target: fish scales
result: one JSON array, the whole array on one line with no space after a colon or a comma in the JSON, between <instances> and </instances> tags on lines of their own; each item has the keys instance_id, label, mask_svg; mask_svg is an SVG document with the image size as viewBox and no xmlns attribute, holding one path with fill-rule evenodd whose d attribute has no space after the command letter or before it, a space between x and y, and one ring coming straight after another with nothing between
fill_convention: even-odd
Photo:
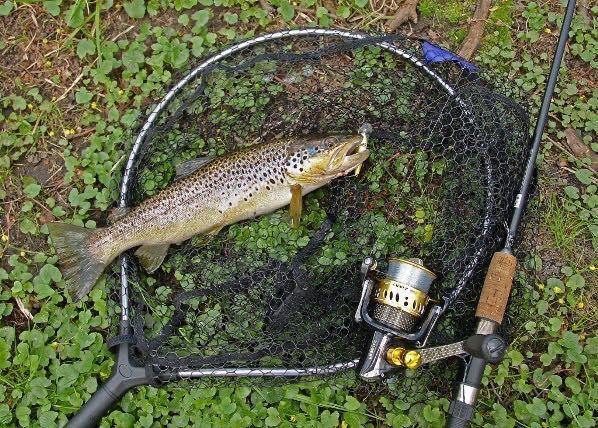
<instances>
[{"instance_id":1,"label":"fish scales","mask_svg":"<svg viewBox=\"0 0 598 428\"><path fill-rule=\"evenodd\" d=\"M110 227L99 231L97 238L99 247L118 242L120 252L138 245L149 245L167 242L174 243L183 241L197 234L204 233L215 227L221 227L274 210L289 204L290 199L289 184L285 172L287 164L287 153L290 143L282 141L253 146L233 153L229 156L215 159L192 174L179 180L160 192L154 197L143 202Z\"/></svg>"}]
</instances>

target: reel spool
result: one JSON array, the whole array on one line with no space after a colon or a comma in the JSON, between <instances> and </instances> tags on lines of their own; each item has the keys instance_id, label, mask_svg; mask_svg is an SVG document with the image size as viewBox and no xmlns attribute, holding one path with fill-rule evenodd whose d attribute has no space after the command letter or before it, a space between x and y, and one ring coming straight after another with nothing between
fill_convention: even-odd
<instances>
[{"instance_id":1,"label":"reel spool","mask_svg":"<svg viewBox=\"0 0 598 428\"><path fill-rule=\"evenodd\" d=\"M432 284L436 278L436 274L424 266L423 261L417 258L406 259L393 257L389 258L386 272L381 276L376 269L378 263L368 256L362 264L363 284L362 294L356 315L356 321L368 324L374 331L370 349L362 359L360 374L366 380L385 376L389 372L399 367L418 368L422 363L421 353L414 349L408 350L403 343L409 343L410 347L420 348L425 346L428 337L442 310L438 304L430 307L430 303L435 302L429 295Z\"/></svg>"},{"instance_id":2,"label":"reel spool","mask_svg":"<svg viewBox=\"0 0 598 428\"><path fill-rule=\"evenodd\" d=\"M378 282L371 299L375 302L372 317L379 322L403 332L409 333L413 332L419 319L425 314L430 298L428 294L436 275L425 267L421 259L413 258L409 259L391 258L388 263L387 272Z\"/></svg>"}]
</instances>

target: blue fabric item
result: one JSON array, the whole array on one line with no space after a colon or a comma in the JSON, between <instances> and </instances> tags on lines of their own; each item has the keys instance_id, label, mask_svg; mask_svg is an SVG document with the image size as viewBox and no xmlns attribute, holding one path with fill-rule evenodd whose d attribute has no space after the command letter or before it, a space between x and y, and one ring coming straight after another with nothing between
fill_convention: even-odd
<instances>
[{"instance_id":1,"label":"blue fabric item","mask_svg":"<svg viewBox=\"0 0 598 428\"><path fill-rule=\"evenodd\" d=\"M478 73L479 69L475 65L468 62L462 58L453 53L442 48L432 43L425 41L423 44L423 50L425 62L427 64L431 64L441 62L450 61L454 61L460 64L464 68L468 70L473 73Z\"/></svg>"}]
</instances>

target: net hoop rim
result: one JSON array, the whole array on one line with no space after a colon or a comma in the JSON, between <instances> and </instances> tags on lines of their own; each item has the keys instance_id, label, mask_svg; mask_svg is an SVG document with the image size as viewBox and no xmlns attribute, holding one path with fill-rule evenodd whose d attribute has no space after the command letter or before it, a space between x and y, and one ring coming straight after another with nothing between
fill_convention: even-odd
<instances>
[{"instance_id":1,"label":"net hoop rim","mask_svg":"<svg viewBox=\"0 0 598 428\"><path fill-rule=\"evenodd\" d=\"M347 30L315 28L307 28L268 33L237 43L226 48L199 63L170 89L150 113L138 133L128 157L120 188L120 194L118 206L123 208L129 206L130 193L129 188L136 172L136 161L152 126L174 97L205 69L244 49L275 40L288 38L324 36L342 38L350 40L361 40L384 36L402 36L387 34L377 35ZM452 86L418 57L386 41L372 41L372 46L376 46L402 58L431 78L462 108L466 116L473 122L473 115L468 104L461 98ZM119 256L121 286L120 293L121 310L120 325L120 334L127 334L131 328L129 313L129 287L128 270L132 263L128 254L124 253ZM330 365L298 369L291 367L287 368L279 367L272 373L281 373L286 372L286 376L307 376L317 374L332 374L356 367L360 360L352 360ZM205 370L176 370L170 373L177 378L195 378L207 376L225 377L238 376L260 376L257 369L246 370L230 367L215 371L211 369ZM450 296L444 298L445 302L440 311L444 312L468 282L479 261L480 251L478 250L471 259L459 284ZM488 209L483 224L483 236L488 232ZM487 164L486 179L491 182L492 175L491 166ZM487 208L491 198L487 200Z\"/></svg>"}]
</instances>

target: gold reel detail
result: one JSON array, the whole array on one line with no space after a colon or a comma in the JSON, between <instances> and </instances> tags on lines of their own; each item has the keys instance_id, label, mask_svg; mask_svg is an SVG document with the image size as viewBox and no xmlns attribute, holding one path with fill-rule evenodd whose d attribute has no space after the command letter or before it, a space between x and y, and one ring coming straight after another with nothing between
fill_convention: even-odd
<instances>
[{"instance_id":1,"label":"gold reel detail","mask_svg":"<svg viewBox=\"0 0 598 428\"><path fill-rule=\"evenodd\" d=\"M430 299L427 294L417 289L397 282L388 278L384 278L379 281L378 286L375 291L373 301L396 308L416 317L421 317L424 313Z\"/></svg>"}]
</instances>

